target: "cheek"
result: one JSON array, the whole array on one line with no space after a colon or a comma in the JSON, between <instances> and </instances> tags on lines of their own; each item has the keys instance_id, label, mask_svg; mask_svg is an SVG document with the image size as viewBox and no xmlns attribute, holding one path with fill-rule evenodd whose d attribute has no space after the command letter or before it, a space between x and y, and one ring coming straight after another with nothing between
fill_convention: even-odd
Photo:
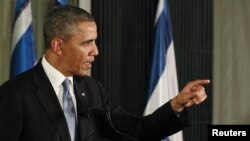
<instances>
[{"instance_id":1,"label":"cheek","mask_svg":"<svg viewBox=\"0 0 250 141\"><path fill-rule=\"evenodd\" d=\"M88 57L90 52L90 48L89 47L81 49L81 55L83 58L87 58Z\"/></svg>"},{"instance_id":2,"label":"cheek","mask_svg":"<svg viewBox=\"0 0 250 141\"><path fill-rule=\"evenodd\" d=\"M84 64L82 63L86 62L87 57L87 53L86 49L81 49L80 51L79 49L77 53L76 51L75 60L76 61L80 64Z\"/></svg>"}]
</instances>

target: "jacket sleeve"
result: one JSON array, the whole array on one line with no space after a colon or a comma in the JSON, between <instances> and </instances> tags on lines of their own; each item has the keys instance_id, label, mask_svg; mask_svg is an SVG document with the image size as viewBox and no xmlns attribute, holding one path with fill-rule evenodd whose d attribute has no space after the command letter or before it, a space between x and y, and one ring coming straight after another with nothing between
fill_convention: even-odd
<instances>
[{"instance_id":1,"label":"jacket sleeve","mask_svg":"<svg viewBox=\"0 0 250 141\"><path fill-rule=\"evenodd\" d=\"M167 102L166 104L159 108L153 113L150 115L143 117L138 117L134 115L124 112L121 108L115 107L111 111L111 118L116 130L125 134L128 136L135 138L138 140L147 141L156 141L160 140L177 132L181 130L185 127L189 125L188 114L186 108L178 117L177 115L172 109L170 105L170 102Z\"/></svg>"},{"instance_id":2,"label":"jacket sleeve","mask_svg":"<svg viewBox=\"0 0 250 141\"><path fill-rule=\"evenodd\" d=\"M103 105L102 106L105 112L104 129L105 134L108 138L112 138L114 140L119 140L123 139L127 141L132 140L155 141L160 140L181 130L185 127L189 125L188 114L186 108L179 116L171 109L170 101L166 103L155 111L155 112L150 115L143 117L139 117L127 112L120 107L112 103L108 94L104 92L102 85L98 82L99 89L102 96L102 101Z\"/></svg>"},{"instance_id":3,"label":"jacket sleeve","mask_svg":"<svg viewBox=\"0 0 250 141\"><path fill-rule=\"evenodd\" d=\"M177 132L183 129L184 127L189 126L188 114L186 109L182 112L181 112L179 116L172 110L170 103L170 101L169 101L161 107L156 110L153 114L143 117L141 123L141 131L140 138L143 140L160 140Z\"/></svg>"}]
</instances>

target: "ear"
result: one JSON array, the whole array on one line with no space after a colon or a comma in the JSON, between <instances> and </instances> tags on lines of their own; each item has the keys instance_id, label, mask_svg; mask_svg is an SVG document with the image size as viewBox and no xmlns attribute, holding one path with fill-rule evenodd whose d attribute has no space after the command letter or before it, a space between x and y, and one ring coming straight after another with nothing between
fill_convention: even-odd
<instances>
[{"instance_id":1,"label":"ear","mask_svg":"<svg viewBox=\"0 0 250 141\"><path fill-rule=\"evenodd\" d=\"M63 41L59 38L54 38L51 42L51 48L53 52L57 55L61 55L62 53L62 49Z\"/></svg>"}]
</instances>

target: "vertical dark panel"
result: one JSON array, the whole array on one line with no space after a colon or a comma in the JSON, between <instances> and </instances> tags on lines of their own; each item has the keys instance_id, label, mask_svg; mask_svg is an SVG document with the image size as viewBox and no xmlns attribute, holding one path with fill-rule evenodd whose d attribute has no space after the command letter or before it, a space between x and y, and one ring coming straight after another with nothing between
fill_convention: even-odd
<instances>
[{"instance_id":1,"label":"vertical dark panel","mask_svg":"<svg viewBox=\"0 0 250 141\"><path fill-rule=\"evenodd\" d=\"M106 90L111 96L113 101L121 106L128 111L138 115L142 115L145 105L148 86L148 79L151 63L152 48L154 20L157 1L149 0L92 0L92 12L97 23L99 36L97 42L99 49L99 54L93 68L93 76L100 80ZM212 74L212 66L211 62L212 50L212 20L212 1L210 0L169 0L173 29L179 85L180 90L190 80L201 78L211 78ZM207 141L207 124L211 123L211 99L211 85L206 87L209 97L207 101L199 106L195 106L189 109L192 126L184 130L184 137L186 141Z\"/></svg>"},{"instance_id":2,"label":"vertical dark panel","mask_svg":"<svg viewBox=\"0 0 250 141\"><path fill-rule=\"evenodd\" d=\"M118 1L114 0L111 0L107 1L93 1L92 3L93 15L96 20L98 28L98 36L97 45L99 49L99 54L100 54L95 63L93 70L93 75L99 79L103 84L104 85L107 92L111 94L113 100L118 103L122 103L121 102L119 98L119 89L121 86L121 81L117 81L117 80L121 75L120 59L121 53L120 39L119 35L121 28L119 28L120 26L120 20L117 19L120 17L120 12L118 12L119 8L117 5Z\"/></svg>"},{"instance_id":3,"label":"vertical dark panel","mask_svg":"<svg viewBox=\"0 0 250 141\"><path fill-rule=\"evenodd\" d=\"M124 98L124 105L133 112L137 112L138 115L142 115L144 108L146 97L148 82L148 78L150 63L150 50L152 42L153 15L150 13L154 13L153 8L147 8L153 6L152 2L143 0L138 0L136 1L122 1L122 29L122 62L123 62L122 69L123 91L126 96Z\"/></svg>"},{"instance_id":4,"label":"vertical dark panel","mask_svg":"<svg viewBox=\"0 0 250 141\"><path fill-rule=\"evenodd\" d=\"M139 0L135 1L131 0L112 0L104 1L92 0L92 12L97 23L99 36L97 42L99 48L100 54L95 63L93 69L93 76L102 82L107 92L111 95L113 102L117 103L128 111L138 115L142 115L145 103L145 95L147 90L149 69L150 65L150 52L152 41L152 31L154 18L154 2L152 1Z\"/></svg>"},{"instance_id":5,"label":"vertical dark panel","mask_svg":"<svg viewBox=\"0 0 250 141\"><path fill-rule=\"evenodd\" d=\"M172 20L176 57L179 84L179 88L183 88L186 83L191 80L202 78L212 78L212 13L212 0L190 0L186 1L182 0L170 0L170 7ZM191 127L184 130L184 137L186 141L207 141L207 125L211 124L212 112L212 105L211 84L205 88L208 94L208 99L202 104L198 106L195 106L189 109L191 122Z\"/></svg>"}]
</instances>

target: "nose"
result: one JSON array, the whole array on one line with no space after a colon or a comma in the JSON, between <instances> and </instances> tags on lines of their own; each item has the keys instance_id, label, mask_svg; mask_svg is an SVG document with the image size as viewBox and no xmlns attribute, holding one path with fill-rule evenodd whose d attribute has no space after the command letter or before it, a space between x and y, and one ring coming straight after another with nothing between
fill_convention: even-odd
<instances>
[{"instance_id":1,"label":"nose","mask_svg":"<svg viewBox=\"0 0 250 141\"><path fill-rule=\"evenodd\" d=\"M92 47L92 50L90 55L95 56L97 56L99 53L98 48L95 42Z\"/></svg>"}]
</instances>

